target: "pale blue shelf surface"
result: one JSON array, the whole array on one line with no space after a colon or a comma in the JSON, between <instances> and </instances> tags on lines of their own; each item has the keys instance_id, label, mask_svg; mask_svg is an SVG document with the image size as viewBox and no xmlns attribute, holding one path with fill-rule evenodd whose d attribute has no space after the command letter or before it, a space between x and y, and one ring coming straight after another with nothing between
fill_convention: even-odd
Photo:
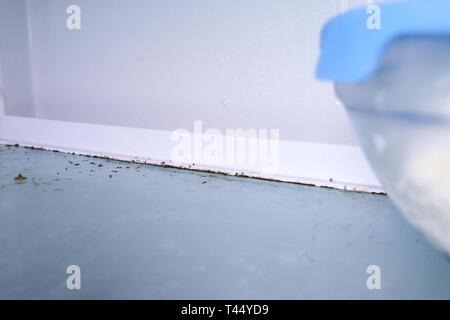
<instances>
[{"instance_id":1,"label":"pale blue shelf surface","mask_svg":"<svg viewBox=\"0 0 450 320\"><path fill-rule=\"evenodd\" d=\"M262 299L371 299L450 298L450 259L429 245L426 240L405 221L386 196L346 192L328 189L144 165L45 151L0 145L0 298L5 299ZM81 270L81 290L68 290L66 286L66 267L77 264ZM368 265L378 265L381 270L381 290L369 290L366 285ZM14 180L19 174L27 180Z\"/></svg>"}]
</instances>

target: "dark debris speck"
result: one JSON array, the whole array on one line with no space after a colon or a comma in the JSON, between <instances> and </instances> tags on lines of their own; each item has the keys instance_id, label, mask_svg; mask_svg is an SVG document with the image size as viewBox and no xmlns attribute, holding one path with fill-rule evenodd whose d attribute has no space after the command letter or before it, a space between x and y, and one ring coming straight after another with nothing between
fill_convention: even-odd
<instances>
[{"instance_id":1,"label":"dark debris speck","mask_svg":"<svg viewBox=\"0 0 450 320\"><path fill-rule=\"evenodd\" d=\"M28 178L19 173L14 179L16 181L22 181L27 179Z\"/></svg>"}]
</instances>

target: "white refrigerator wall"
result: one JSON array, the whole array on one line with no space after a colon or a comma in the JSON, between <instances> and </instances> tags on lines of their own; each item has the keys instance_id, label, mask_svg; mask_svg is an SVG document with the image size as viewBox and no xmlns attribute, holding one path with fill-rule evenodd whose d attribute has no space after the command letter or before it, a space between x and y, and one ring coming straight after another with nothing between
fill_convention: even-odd
<instances>
[{"instance_id":1,"label":"white refrigerator wall","mask_svg":"<svg viewBox=\"0 0 450 320\"><path fill-rule=\"evenodd\" d=\"M363 0L229 0L94 0L0 0L0 49L2 88L7 98L7 114L81 122L169 130L184 128L192 131L194 120L202 120L204 129L215 128L223 131L227 128L280 129L280 139L337 144L354 144L355 139L345 111L336 99L331 84L318 81L314 76L319 49L319 38L321 27L326 20L348 8L367 3ZM81 10L81 29L68 30L66 21L70 15L66 11L70 5L78 5Z\"/></svg>"},{"instance_id":2,"label":"white refrigerator wall","mask_svg":"<svg viewBox=\"0 0 450 320\"><path fill-rule=\"evenodd\" d=\"M30 39L29 35L27 7L25 1L21 0L0 0L0 110L3 103L4 96L6 96L8 106L6 112L10 114L21 116L35 116L36 106L33 94L30 54Z\"/></svg>"}]
</instances>

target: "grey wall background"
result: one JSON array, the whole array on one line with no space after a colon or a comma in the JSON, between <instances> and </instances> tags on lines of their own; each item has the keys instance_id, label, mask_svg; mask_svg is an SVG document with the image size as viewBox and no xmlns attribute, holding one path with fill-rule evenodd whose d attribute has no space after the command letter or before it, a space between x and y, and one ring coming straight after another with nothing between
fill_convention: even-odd
<instances>
[{"instance_id":1,"label":"grey wall background","mask_svg":"<svg viewBox=\"0 0 450 320\"><path fill-rule=\"evenodd\" d=\"M7 96L7 113L53 119L170 130L184 128L193 130L193 120L202 120L205 128L251 128L262 129L280 128L280 139L342 144L354 144L355 138L343 106L338 103L330 83L319 82L313 77L319 52L319 33L324 22L345 9L365 4L366 0L207 0L0 0L0 54L2 86ZM66 8L73 3L81 7L81 30L67 30L66 25Z\"/></svg>"}]
</instances>

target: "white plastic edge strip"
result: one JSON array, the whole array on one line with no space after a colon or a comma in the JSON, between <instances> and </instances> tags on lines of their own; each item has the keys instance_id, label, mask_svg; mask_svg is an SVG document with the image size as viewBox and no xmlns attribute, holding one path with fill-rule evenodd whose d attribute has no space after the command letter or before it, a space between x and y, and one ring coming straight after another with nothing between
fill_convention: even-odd
<instances>
[{"instance_id":1,"label":"white plastic edge strip","mask_svg":"<svg viewBox=\"0 0 450 320\"><path fill-rule=\"evenodd\" d=\"M12 116L0 116L0 142L60 151L95 156L106 157L120 160L133 161L150 164L170 166L194 170L207 171L287 182L305 184L359 192L384 193L383 188L371 169L360 147L352 146L310 143L279 140L279 163L278 170L272 173L264 171L258 164L252 165L208 165L201 163L184 164L171 162L171 154L175 143L171 139L172 131L112 126Z\"/></svg>"}]
</instances>

